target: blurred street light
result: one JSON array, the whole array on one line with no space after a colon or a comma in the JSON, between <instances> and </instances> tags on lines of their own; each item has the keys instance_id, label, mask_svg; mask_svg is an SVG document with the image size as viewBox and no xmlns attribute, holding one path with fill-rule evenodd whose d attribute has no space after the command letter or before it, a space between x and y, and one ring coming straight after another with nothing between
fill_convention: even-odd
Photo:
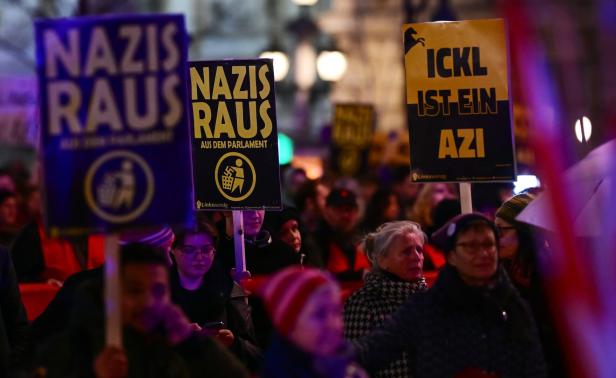
<instances>
[{"instance_id":1,"label":"blurred street light","mask_svg":"<svg viewBox=\"0 0 616 378\"><path fill-rule=\"evenodd\" d=\"M288 73L289 69L289 60L287 56L284 52L280 51L265 51L260 54L260 58L268 58L273 60L274 76L275 81L281 81L285 78Z\"/></svg>"},{"instance_id":2,"label":"blurred street light","mask_svg":"<svg viewBox=\"0 0 616 378\"><path fill-rule=\"evenodd\" d=\"M581 143L588 142L592 134L592 126L591 122L589 118L584 115L581 119L577 119L575 123L574 128L577 140Z\"/></svg>"},{"instance_id":3,"label":"blurred street light","mask_svg":"<svg viewBox=\"0 0 616 378\"><path fill-rule=\"evenodd\" d=\"M301 6L310 6L314 5L319 1L317 0L292 0L293 2L294 3Z\"/></svg>"},{"instance_id":4,"label":"blurred street light","mask_svg":"<svg viewBox=\"0 0 616 378\"><path fill-rule=\"evenodd\" d=\"M319 55L316 62L318 74L321 79L327 81L336 81L340 80L346 71L347 67L347 60L344 54L339 51L322 51Z\"/></svg>"},{"instance_id":5,"label":"blurred street light","mask_svg":"<svg viewBox=\"0 0 616 378\"><path fill-rule=\"evenodd\" d=\"M294 80L301 91L308 91L313 86L316 80L317 71L316 66L316 61L317 55L314 46L310 43L306 41L300 41L296 47L294 61L295 61Z\"/></svg>"}]
</instances>

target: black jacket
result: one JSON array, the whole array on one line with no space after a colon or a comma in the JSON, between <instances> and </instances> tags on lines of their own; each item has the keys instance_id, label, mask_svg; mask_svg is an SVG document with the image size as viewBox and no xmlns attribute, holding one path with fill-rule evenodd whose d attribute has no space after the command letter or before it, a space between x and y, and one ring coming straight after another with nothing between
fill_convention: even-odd
<instances>
[{"instance_id":1,"label":"black jacket","mask_svg":"<svg viewBox=\"0 0 616 378\"><path fill-rule=\"evenodd\" d=\"M262 361L262 351L257 345L255 333L251 315L251 309L248 303L247 297L242 288L233 281L228 273L224 273L222 267L215 263L205 275L201 287L194 291L186 290L181 286L178 273L175 267L171 269L171 292L173 302L180 306L191 322L197 323L202 326L207 323L220 321L225 323L224 328L229 329L234 335L235 339L231 349L238 358L253 372L257 371Z\"/></svg>"},{"instance_id":2,"label":"black jacket","mask_svg":"<svg viewBox=\"0 0 616 378\"><path fill-rule=\"evenodd\" d=\"M222 378L233 377L248 377L247 372L235 357L223 346L211 338L200 338L194 335L175 346L168 345L163 332L146 335L125 327L123 334L123 345L128 361L128 377L175 377L218 377ZM80 285L76 291L68 327L63 332L57 333L46 340L39 348L35 360L35 366L45 368L48 377L94 377L93 362L104 347L104 314L102 294L102 288L99 280L91 280Z\"/></svg>"},{"instance_id":3,"label":"black jacket","mask_svg":"<svg viewBox=\"0 0 616 378\"><path fill-rule=\"evenodd\" d=\"M434 286L428 292L415 295L380 329L370 335L355 342L361 363L372 372L377 371L399 356L402 351L407 351L413 364L412 373L415 378L429 377L433 378L450 377L471 368L479 369L496 374L502 378L530 377L546 377L545 364L535 325L527 305L510 282L504 270L499 269L497 284L492 289L468 287L453 267L445 265Z\"/></svg>"},{"instance_id":4,"label":"black jacket","mask_svg":"<svg viewBox=\"0 0 616 378\"><path fill-rule=\"evenodd\" d=\"M272 342L266 353L262 378L361 378L366 377L365 372L353 362L352 355L352 351L347 346L335 356L328 358L316 358L303 351L285 339L276 334L272 339Z\"/></svg>"},{"instance_id":5,"label":"black jacket","mask_svg":"<svg viewBox=\"0 0 616 378\"><path fill-rule=\"evenodd\" d=\"M247 237L245 240L245 253L247 270L253 275L266 275L271 274L288 266L299 264L301 256L297 253L288 245L276 239L272 239L268 231L262 230L253 241ZM223 267L229 271L235 267L234 238L222 237L219 242L217 256Z\"/></svg>"},{"instance_id":6,"label":"black jacket","mask_svg":"<svg viewBox=\"0 0 616 378\"><path fill-rule=\"evenodd\" d=\"M9 372L14 372L24 361L24 353L27 345L28 323L25 311L21 299L16 275L8 252L5 248L0 248L0 376L9 376Z\"/></svg>"},{"instance_id":7,"label":"black jacket","mask_svg":"<svg viewBox=\"0 0 616 378\"><path fill-rule=\"evenodd\" d=\"M246 238L245 243L246 268L253 276L266 275L272 274L286 267L300 264L301 255L297 253L288 245L278 240L272 239L268 231L262 230L254 240ZM252 318L255 328L258 345L263 349L268 345L272 330L272 326L264 306L260 299L253 295L249 298L252 311ZM225 271L229 272L235 265L234 242L233 238L223 237L219 240L217 256L216 257Z\"/></svg>"},{"instance_id":8,"label":"black jacket","mask_svg":"<svg viewBox=\"0 0 616 378\"><path fill-rule=\"evenodd\" d=\"M45 309L33 322L31 328L31 341L36 342L43 340L57 332L62 332L68 328L71 312L75 304L75 296L77 291L82 284L89 282L95 282L99 285L102 285L103 279L103 266L92 269L78 272L70 276L65 282Z\"/></svg>"},{"instance_id":9,"label":"black jacket","mask_svg":"<svg viewBox=\"0 0 616 378\"><path fill-rule=\"evenodd\" d=\"M45 263L38 231L38 227L36 222L30 222L23 228L13 241L11 248L11 253L17 276L20 282L32 282L41 281L45 267Z\"/></svg>"}]
</instances>

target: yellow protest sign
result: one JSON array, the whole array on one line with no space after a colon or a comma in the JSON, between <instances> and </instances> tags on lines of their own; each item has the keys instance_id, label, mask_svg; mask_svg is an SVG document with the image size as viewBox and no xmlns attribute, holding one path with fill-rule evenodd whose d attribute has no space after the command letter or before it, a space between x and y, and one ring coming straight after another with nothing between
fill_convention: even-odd
<instances>
[{"instance_id":1,"label":"yellow protest sign","mask_svg":"<svg viewBox=\"0 0 616 378\"><path fill-rule=\"evenodd\" d=\"M515 179L515 164L513 150L507 50L505 26L502 19L407 24L403 28L405 51L406 94L410 138L412 179L417 182L442 181L510 181Z\"/></svg>"},{"instance_id":2,"label":"yellow protest sign","mask_svg":"<svg viewBox=\"0 0 616 378\"><path fill-rule=\"evenodd\" d=\"M373 138L375 122L375 111L373 106L368 104L336 104L335 106L332 130L332 148L331 152L332 160L332 170L346 176L354 176L367 169L368 151Z\"/></svg>"},{"instance_id":3,"label":"yellow protest sign","mask_svg":"<svg viewBox=\"0 0 616 378\"><path fill-rule=\"evenodd\" d=\"M274 86L273 63L267 59L233 60L189 62L192 131L191 135L195 208L199 210L239 210L256 208L277 209L281 206Z\"/></svg>"}]
</instances>

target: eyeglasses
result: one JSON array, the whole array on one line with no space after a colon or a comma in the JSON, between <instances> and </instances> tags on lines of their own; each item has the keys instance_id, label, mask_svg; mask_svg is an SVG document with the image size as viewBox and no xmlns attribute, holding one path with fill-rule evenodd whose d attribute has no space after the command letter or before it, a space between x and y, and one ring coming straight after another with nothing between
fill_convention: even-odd
<instances>
[{"instance_id":1,"label":"eyeglasses","mask_svg":"<svg viewBox=\"0 0 616 378\"><path fill-rule=\"evenodd\" d=\"M507 231L510 230L515 230L515 227L511 226L498 226L496 227L500 237L501 236Z\"/></svg>"},{"instance_id":2,"label":"eyeglasses","mask_svg":"<svg viewBox=\"0 0 616 378\"><path fill-rule=\"evenodd\" d=\"M497 246L495 242L486 242L482 243L474 242L460 242L455 245L459 247L465 252L470 254L474 253L478 253L478 252L483 250L487 250L491 252L495 251Z\"/></svg>"},{"instance_id":3,"label":"eyeglasses","mask_svg":"<svg viewBox=\"0 0 616 378\"><path fill-rule=\"evenodd\" d=\"M216 251L215 247L211 245L205 245L201 247L198 247L189 245L185 245L183 246L179 246L178 249L183 253L189 256L194 256L198 253L200 253L204 255L213 255Z\"/></svg>"}]
</instances>

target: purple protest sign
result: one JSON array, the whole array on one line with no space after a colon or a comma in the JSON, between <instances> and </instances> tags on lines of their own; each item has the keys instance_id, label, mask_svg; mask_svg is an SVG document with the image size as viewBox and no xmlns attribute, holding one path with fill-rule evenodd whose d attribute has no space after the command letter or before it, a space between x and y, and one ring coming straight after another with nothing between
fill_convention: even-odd
<instances>
[{"instance_id":1,"label":"purple protest sign","mask_svg":"<svg viewBox=\"0 0 616 378\"><path fill-rule=\"evenodd\" d=\"M183 15L153 15L149 16L123 16L44 20L36 21L36 49L40 93L42 157L45 190L46 222L51 235L82 234L92 232L113 232L129 227L190 223L192 208L190 154L188 146L188 124L185 89L187 42Z\"/></svg>"}]
</instances>

